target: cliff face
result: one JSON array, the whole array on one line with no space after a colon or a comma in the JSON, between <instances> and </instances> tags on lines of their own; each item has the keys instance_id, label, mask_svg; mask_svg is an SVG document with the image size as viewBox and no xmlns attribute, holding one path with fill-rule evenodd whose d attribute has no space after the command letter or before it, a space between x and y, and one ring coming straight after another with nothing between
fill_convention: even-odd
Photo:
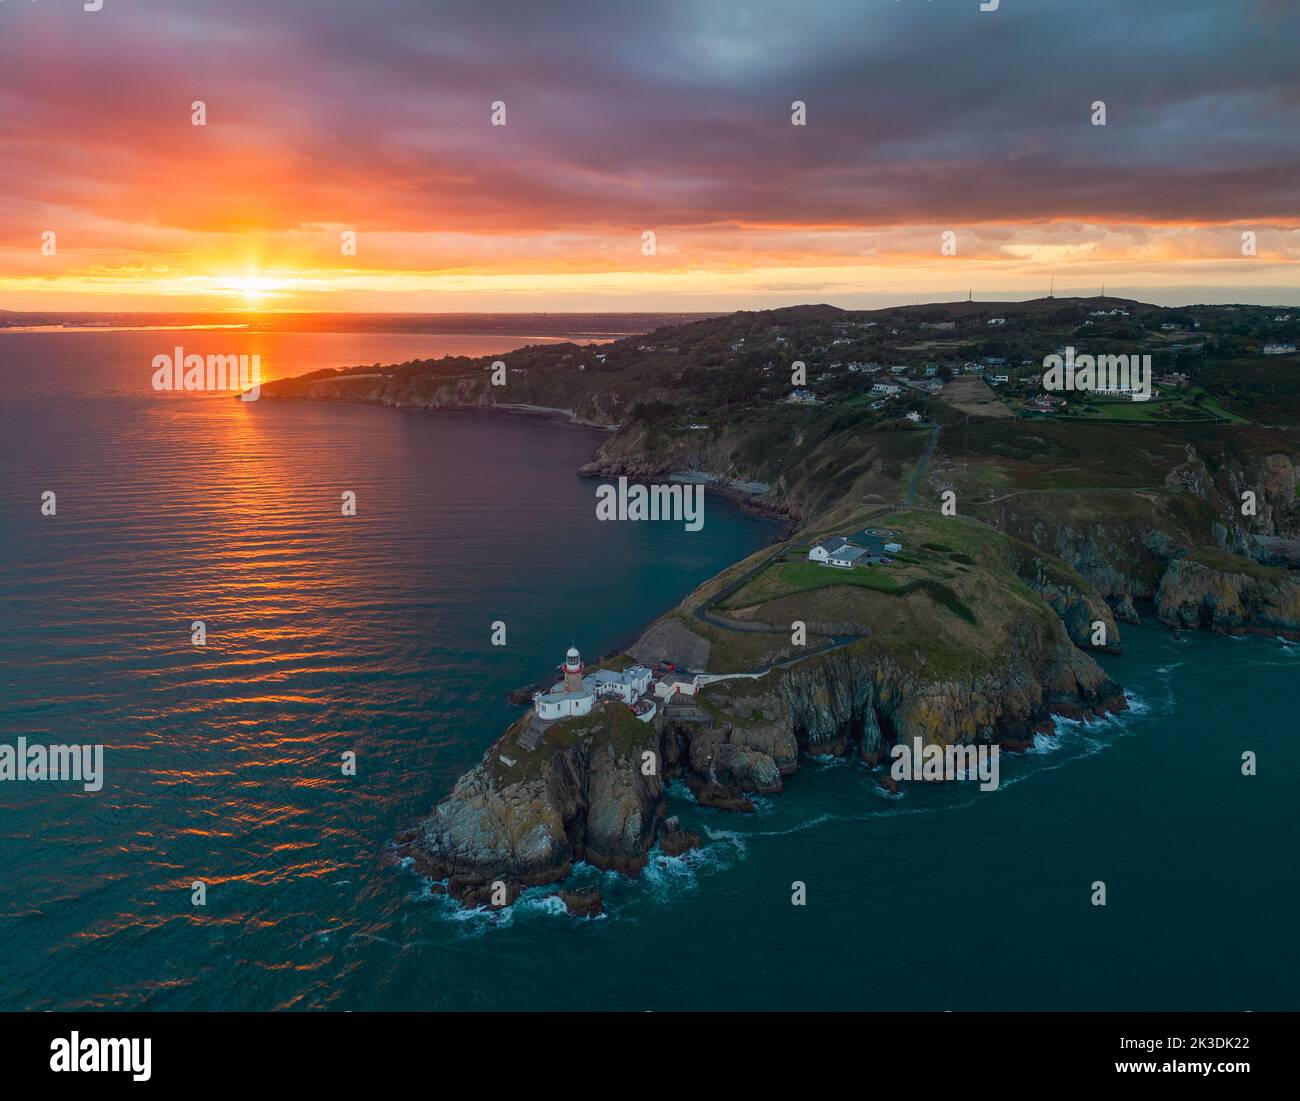
<instances>
[{"instance_id":1,"label":"cliff face","mask_svg":"<svg viewBox=\"0 0 1300 1101\"><path fill-rule=\"evenodd\" d=\"M1115 615L1111 607L1095 595L1095 589L1081 576L1074 576L1061 569L1061 560L1049 559L1024 543L1009 547L1009 560L1016 573L1060 618L1072 642L1083 649L1100 650L1117 654L1122 652L1121 638ZM1102 629L1100 637L1095 629L1099 623Z\"/></svg>"},{"instance_id":2,"label":"cliff face","mask_svg":"<svg viewBox=\"0 0 1300 1101\"><path fill-rule=\"evenodd\" d=\"M1016 632L1002 669L979 678L926 681L883 658L849 647L810 658L756 680L728 681L705 689L701 697L716 715L713 725L627 724L620 704L599 707L590 719L558 724L532 754L517 744L518 726L499 740L412 835L409 846L420 871L446 883L450 894L471 904L489 903L493 881L504 882L508 901L523 887L562 880L579 860L634 876L646 863L663 818L664 780L684 773L702 804L745 809L744 793L776 793L798 768L801 749L818 755L856 752L871 763L880 761L894 742L919 738L926 744L994 744L1021 750L1056 714L1078 718L1123 709L1122 690L1060 630L1048 638L1028 627ZM646 753L654 753L652 774L646 775Z\"/></svg>"},{"instance_id":3,"label":"cliff face","mask_svg":"<svg viewBox=\"0 0 1300 1101\"><path fill-rule=\"evenodd\" d=\"M1294 491L1299 470L1289 453L1271 452L1243 459L1221 454L1203 455L1188 445L1185 461L1168 474L1165 493L1117 492L1070 499L1066 508L1057 494L1015 496L988 509L990 524L1054 555L1075 569L1105 600L1120 621L1137 622L1141 611L1154 612L1167 621L1190 625L1300 629L1291 612L1290 584L1281 569L1260 577L1257 565L1284 567L1300 564L1300 512ZM1072 637L1092 610L1074 609L1039 586L1039 590L1071 627ZM1190 604L1202 604L1198 591L1213 603L1227 603L1237 610L1206 614L1191 611ZM1243 494L1253 493L1254 512L1243 512ZM1190 559L1203 558L1199 569L1193 569ZM1240 593L1243 599L1235 603L1229 592Z\"/></svg>"},{"instance_id":4,"label":"cliff face","mask_svg":"<svg viewBox=\"0 0 1300 1101\"><path fill-rule=\"evenodd\" d=\"M1228 569L1215 569L1189 558L1182 558L1172 563L1163 576L1156 597L1156 612L1162 621L1172 626L1188 628L1206 628L1231 633L1260 632L1276 634L1291 638L1300 638L1300 579L1279 575L1281 571L1257 571L1253 576Z\"/></svg>"},{"instance_id":5,"label":"cliff face","mask_svg":"<svg viewBox=\"0 0 1300 1101\"><path fill-rule=\"evenodd\" d=\"M1215 518L1212 528L1215 544L1228 552L1263 562L1269 560L1268 542L1278 540L1285 542L1300 537L1300 513L1297 509L1296 482L1300 472L1292 455L1276 451L1242 457L1216 450L1203 454L1189 445L1186 450L1187 460L1168 475L1167 487L1187 491L1207 504ZM1253 494L1253 511L1243 513L1243 496L1248 493Z\"/></svg>"},{"instance_id":6,"label":"cliff face","mask_svg":"<svg viewBox=\"0 0 1300 1101\"><path fill-rule=\"evenodd\" d=\"M436 880L447 880L449 893L472 904L489 902L494 881L502 882L511 901L522 887L558 881L568 875L574 861L584 860L598 867L635 875L645 863L663 805L662 756L658 729L614 711L620 704L600 706L589 720L572 720L556 728L539 748L530 752L517 743L518 727L512 728L456 786L408 840L418 868ZM653 771L645 768L645 753L655 754Z\"/></svg>"},{"instance_id":7,"label":"cliff face","mask_svg":"<svg viewBox=\"0 0 1300 1101\"><path fill-rule=\"evenodd\" d=\"M1005 662L997 672L968 679L927 680L902 668L890 658L861 654L852 646L809 659L774 675L762 697L739 697L731 707L737 714L770 713L778 729L789 729L798 745L812 753L840 755L855 749L869 762L879 762L892 744L920 738L924 744L999 744L1014 748L1030 740L1035 730L1050 722L1052 713L1072 717L1103 714L1126 707L1120 687L1061 633L1046 647L1037 631L1027 628L1015 630ZM733 739L752 745L748 728L738 723L732 727ZM760 738L767 738L765 727L758 727ZM768 677L753 683L767 686Z\"/></svg>"}]
</instances>

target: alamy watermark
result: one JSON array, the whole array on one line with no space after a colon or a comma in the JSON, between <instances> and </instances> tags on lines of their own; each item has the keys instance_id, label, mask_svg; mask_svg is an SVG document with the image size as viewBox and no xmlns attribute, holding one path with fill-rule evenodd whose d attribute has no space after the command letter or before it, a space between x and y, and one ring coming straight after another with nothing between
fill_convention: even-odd
<instances>
[{"instance_id":1,"label":"alamy watermark","mask_svg":"<svg viewBox=\"0 0 1300 1101\"><path fill-rule=\"evenodd\" d=\"M145 1082L151 1079L151 1038L106 1038L82 1037L78 1031L71 1031L68 1038L58 1037L51 1042L49 1067L52 1072L93 1072L130 1073L134 1081Z\"/></svg>"},{"instance_id":2,"label":"alamy watermark","mask_svg":"<svg viewBox=\"0 0 1300 1101\"><path fill-rule=\"evenodd\" d=\"M243 401L257 401L260 393L260 355L215 355L185 354L182 347L177 346L171 356L165 353L155 356L152 361L153 368L152 385L155 391L195 392L200 391L225 391L238 392Z\"/></svg>"},{"instance_id":3,"label":"alamy watermark","mask_svg":"<svg viewBox=\"0 0 1300 1101\"><path fill-rule=\"evenodd\" d=\"M596 516L598 520L666 520L683 522L686 531L699 531L704 525L704 486L700 484L630 484L626 477L619 477L617 485L603 484L597 488Z\"/></svg>"},{"instance_id":4,"label":"alamy watermark","mask_svg":"<svg viewBox=\"0 0 1300 1101\"><path fill-rule=\"evenodd\" d=\"M86 792L99 792L103 785L103 745L57 745L29 744L25 737L18 737L16 746L0 743L0 781L72 781L81 782Z\"/></svg>"},{"instance_id":5,"label":"alamy watermark","mask_svg":"<svg viewBox=\"0 0 1300 1101\"><path fill-rule=\"evenodd\" d=\"M897 781L911 780L944 781L979 779L981 792L997 789L1000 780L999 747L983 745L952 745L924 744L918 736L911 745L900 743L893 746L889 752L892 758L891 777Z\"/></svg>"},{"instance_id":6,"label":"alamy watermark","mask_svg":"<svg viewBox=\"0 0 1300 1101\"><path fill-rule=\"evenodd\" d=\"M1152 368L1150 355L1077 355L1072 345L1064 348L1064 355L1054 354L1046 356L1043 361L1044 373L1042 383L1043 389L1049 391L1063 390L1129 396L1134 401L1146 401L1152 397Z\"/></svg>"}]
</instances>

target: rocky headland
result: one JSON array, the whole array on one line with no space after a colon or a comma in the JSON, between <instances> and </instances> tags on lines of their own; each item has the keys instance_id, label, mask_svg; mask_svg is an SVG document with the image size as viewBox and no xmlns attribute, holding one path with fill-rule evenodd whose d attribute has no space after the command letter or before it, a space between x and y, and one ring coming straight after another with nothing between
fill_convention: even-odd
<instances>
[{"instance_id":1,"label":"rocky headland","mask_svg":"<svg viewBox=\"0 0 1300 1101\"><path fill-rule=\"evenodd\" d=\"M737 563L648 627L627 657L719 674L751 673L705 687L696 701L707 721L683 722L664 712L645 725L618 703L552 726L535 750L519 744L526 718L512 726L403 842L418 868L467 905L490 904L530 886L563 882L578 861L635 877L654 854L688 853L699 838L665 822L665 785L678 781L699 805L743 812L784 788L807 754L855 755L876 767L899 742L1025 749L1060 716L1089 720L1124 708L1124 695L1090 655L1122 652L1121 626L1147 616L1172 627L1300 638L1300 536L1298 414L1278 362L1267 375L1240 356L1241 313L1195 308L1209 343L1191 370L1207 387L1178 408L1203 420L1120 424L1012 417L991 390L985 407L968 403L972 347L935 351L943 366L896 368L917 377L898 401L871 400L874 375L918 345L941 308L975 345L989 338L979 303L850 314L825 305L746 313L665 328L603 346L553 345L475 359L460 357L314 374L266 384L263 397L365 402L412 410L481 410L556 417L609 429L582 475L703 481L752 509L786 520L789 554ZM842 581L808 574L799 565L811 540L878 522L903 529L908 551L886 571ZM1075 338L1095 302L1046 300L997 307L1020 326L1012 361ZM1138 329L1125 338L1160 353L1161 308L1124 302ZM789 367L798 354L816 359L813 401L790 403ZM923 379L964 375L952 402ZM599 903L585 895L563 899L572 913L594 914ZM1213 396L1262 419L1213 411ZM923 429L903 418L904 407L925 411ZM945 495L958 502L956 516L939 513ZM791 643L794 623L807 627L807 641Z\"/></svg>"}]
</instances>

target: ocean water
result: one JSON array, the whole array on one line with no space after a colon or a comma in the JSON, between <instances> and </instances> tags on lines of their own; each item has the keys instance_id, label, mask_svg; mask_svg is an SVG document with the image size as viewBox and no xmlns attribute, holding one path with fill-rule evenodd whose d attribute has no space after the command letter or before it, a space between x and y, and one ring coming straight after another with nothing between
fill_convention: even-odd
<instances>
[{"instance_id":1,"label":"ocean water","mask_svg":"<svg viewBox=\"0 0 1300 1101\"><path fill-rule=\"evenodd\" d=\"M0 334L3 429L0 446L0 739L105 744L104 791L50 783L0 783L0 1008L297 1009L1295 1009L1297 879L1294 778L1300 765L1292 707L1300 650L1266 639L1173 638L1155 626L1126 629L1126 656L1103 660L1134 700L1128 715L1092 725L1068 724L1025 756L1004 759L999 791L952 785L887 797L860 761L812 760L753 816L702 809L676 784L669 809L707 838L704 849L677 860L657 856L639 881L578 869L605 892L608 912L596 921L573 920L540 888L499 914L460 910L388 852L393 836L442 797L516 714L505 692L543 677L572 640L590 655L622 643L706 576L774 537L774 528L709 497L703 532L662 524L597 524L590 484L573 477L600 434L542 420L475 414L416 415L369 407L153 394L148 361L178 341L193 351L261 351L266 375L456 351L499 352L523 339L309 334L153 333ZM507 623L508 647L488 645L492 621ZM43 491L57 492L57 517L38 515ZM1258 753L1259 775L1241 776L1242 751ZM358 516L340 515L342 491L357 493ZM206 621L207 646L190 644L192 620ZM207 906L190 905L193 880L207 883ZM1107 883L1107 906L1090 905L1093 881ZM341 754L357 753L358 775L342 776ZM790 904L794 882L806 884L807 905Z\"/></svg>"}]
</instances>

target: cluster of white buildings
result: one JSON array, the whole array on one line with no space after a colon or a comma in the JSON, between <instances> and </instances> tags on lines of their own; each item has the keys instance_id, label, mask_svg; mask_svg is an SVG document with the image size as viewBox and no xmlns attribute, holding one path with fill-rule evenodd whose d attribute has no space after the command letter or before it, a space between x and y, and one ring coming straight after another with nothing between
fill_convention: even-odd
<instances>
[{"instance_id":1,"label":"cluster of white buildings","mask_svg":"<svg viewBox=\"0 0 1300 1101\"><path fill-rule=\"evenodd\" d=\"M659 689L653 673L649 666L635 665L621 671L603 669L584 676L584 663L578 650L570 646L564 664L560 667L561 677L549 691L534 693L533 702L539 720L552 721L589 714L598 699L616 699L629 706L640 721L650 722L658 709L651 696Z\"/></svg>"}]
</instances>

